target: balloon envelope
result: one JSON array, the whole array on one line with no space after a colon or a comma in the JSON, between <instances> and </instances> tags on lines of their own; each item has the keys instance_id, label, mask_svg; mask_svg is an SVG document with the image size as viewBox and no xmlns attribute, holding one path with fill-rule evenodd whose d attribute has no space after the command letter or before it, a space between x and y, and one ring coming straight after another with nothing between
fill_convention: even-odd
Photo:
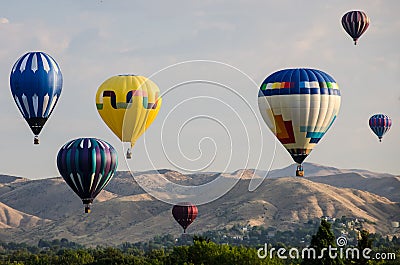
<instances>
[{"instance_id":1,"label":"balloon envelope","mask_svg":"<svg viewBox=\"0 0 400 265\"><path fill-rule=\"evenodd\" d=\"M369 125L372 131L378 136L380 142L383 137L389 130L391 127L392 123L391 118L384 114L376 114L372 116L371 116L369 120Z\"/></svg>"},{"instance_id":2,"label":"balloon envelope","mask_svg":"<svg viewBox=\"0 0 400 265\"><path fill-rule=\"evenodd\" d=\"M370 23L370 20L366 14L362 11L350 11L343 15L341 22L344 29L353 39L355 46L357 43L357 41L361 36L368 28Z\"/></svg>"},{"instance_id":3,"label":"balloon envelope","mask_svg":"<svg viewBox=\"0 0 400 265\"><path fill-rule=\"evenodd\" d=\"M160 91L156 84L146 77L131 75L119 75L107 79L98 89L96 96L96 104L98 112L103 120L119 139L123 142L129 142L132 148L138 138L142 135L155 119L159 111L162 101L160 95Z\"/></svg>"},{"instance_id":4,"label":"balloon envelope","mask_svg":"<svg viewBox=\"0 0 400 265\"><path fill-rule=\"evenodd\" d=\"M329 75L319 70L313 69L285 69L276 72L267 77L260 87L258 98L258 103L260 112L267 125L290 154L295 162L301 164L329 129L337 117L341 101L339 88L335 80Z\"/></svg>"},{"instance_id":5,"label":"balloon envelope","mask_svg":"<svg viewBox=\"0 0 400 265\"><path fill-rule=\"evenodd\" d=\"M40 134L41 130L51 114L61 94L63 80L61 71L58 65L50 55L42 52L28 52L19 58L12 68L10 79L10 86L12 94L17 106L36 137Z\"/></svg>"},{"instance_id":6,"label":"balloon envelope","mask_svg":"<svg viewBox=\"0 0 400 265\"><path fill-rule=\"evenodd\" d=\"M109 144L103 140L92 138L79 138L66 143L59 151L57 157L57 166L60 173L64 180L81 199L86 206L85 211L89 213L90 209L89 204L91 204L96 197L111 180L116 170L118 162L117 154L114 148Z\"/></svg>"},{"instance_id":7,"label":"balloon envelope","mask_svg":"<svg viewBox=\"0 0 400 265\"><path fill-rule=\"evenodd\" d=\"M198 210L196 206L192 204L187 202L183 202L173 206L172 210L172 214L175 220L181 225L184 230L184 234L185 233L187 228L196 218L198 214Z\"/></svg>"}]
</instances>

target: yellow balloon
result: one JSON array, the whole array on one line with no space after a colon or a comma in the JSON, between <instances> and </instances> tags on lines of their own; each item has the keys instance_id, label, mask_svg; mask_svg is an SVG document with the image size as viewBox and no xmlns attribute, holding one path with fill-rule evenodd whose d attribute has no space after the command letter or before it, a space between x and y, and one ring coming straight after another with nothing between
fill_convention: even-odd
<instances>
[{"instance_id":1,"label":"yellow balloon","mask_svg":"<svg viewBox=\"0 0 400 265\"><path fill-rule=\"evenodd\" d=\"M118 75L110 78L100 85L96 94L96 107L102 119L119 139L123 142L130 142L132 148L138 138L142 135L155 119L159 111L162 101L160 95L160 91L156 84L146 77L131 75Z\"/></svg>"}]
</instances>

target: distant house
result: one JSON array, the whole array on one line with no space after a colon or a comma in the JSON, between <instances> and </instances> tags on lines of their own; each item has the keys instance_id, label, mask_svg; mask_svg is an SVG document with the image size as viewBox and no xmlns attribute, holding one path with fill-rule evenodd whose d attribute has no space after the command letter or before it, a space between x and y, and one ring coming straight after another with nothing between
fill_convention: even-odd
<instances>
[{"instance_id":1,"label":"distant house","mask_svg":"<svg viewBox=\"0 0 400 265\"><path fill-rule=\"evenodd\" d=\"M329 216L323 216L320 218L330 223L334 223L336 219L336 218Z\"/></svg>"},{"instance_id":2,"label":"distant house","mask_svg":"<svg viewBox=\"0 0 400 265\"><path fill-rule=\"evenodd\" d=\"M354 222L352 221L348 221L346 224L346 226L347 228L352 229L354 225Z\"/></svg>"}]
</instances>

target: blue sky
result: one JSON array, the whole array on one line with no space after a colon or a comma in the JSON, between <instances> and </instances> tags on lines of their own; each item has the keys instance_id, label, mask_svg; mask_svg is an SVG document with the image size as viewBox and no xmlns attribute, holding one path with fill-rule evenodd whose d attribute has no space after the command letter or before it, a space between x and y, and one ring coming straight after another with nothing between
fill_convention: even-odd
<instances>
[{"instance_id":1,"label":"blue sky","mask_svg":"<svg viewBox=\"0 0 400 265\"><path fill-rule=\"evenodd\" d=\"M60 147L68 140L79 137L97 137L107 141L117 148L120 158L119 170L127 169L122 144L103 123L95 108L95 92L102 82L113 75L131 73L151 77L159 85L164 101L159 116L133 150L134 159L129 162L129 169L136 170L163 168L214 171L230 171L246 167L263 169L283 167L292 163L291 158L262 121L257 104L258 87L269 74L283 68L308 67L320 69L332 75L338 83L342 93L342 104L337 121L311 154L306 161L344 168L360 168L374 171L400 174L398 166L400 93L397 83L400 73L400 52L398 48L400 27L400 20L397 14L400 4L397 0L379 1L194 1L83 1L0 1L0 36L2 43L0 53L0 86L4 94L0 99L1 136L0 147L1 173L34 178L58 176L55 158ZM63 91L59 102L41 134L41 145L33 146L31 133L12 99L9 86L9 74L14 63L24 52L38 50L48 53L59 63L64 79ZM341 27L340 20L343 13L354 9L364 10L371 19L371 25L356 47ZM368 127L368 118L379 111L392 117L393 127L380 144ZM191 80L208 80L213 82L175 86ZM177 138L179 128L193 117L198 117L185 125Z\"/></svg>"}]
</instances>

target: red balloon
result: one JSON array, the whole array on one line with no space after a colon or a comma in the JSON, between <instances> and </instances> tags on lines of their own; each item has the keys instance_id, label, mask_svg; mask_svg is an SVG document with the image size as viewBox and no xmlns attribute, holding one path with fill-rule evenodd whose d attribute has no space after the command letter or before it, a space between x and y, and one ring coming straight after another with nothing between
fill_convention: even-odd
<instances>
[{"instance_id":1,"label":"red balloon","mask_svg":"<svg viewBox=\"0 0 400 265\"><path fill-rule=\"evenodd\" d=\"M196 219L198 212L198 210L196 206L191 203L187 202L183 202L182 203L178 203L178 204L173 206L172 210L172 214L175 220L181 225L184 230L184 233L186 233L186 230L189 225Z\"/></svg>"}]
</instances>

